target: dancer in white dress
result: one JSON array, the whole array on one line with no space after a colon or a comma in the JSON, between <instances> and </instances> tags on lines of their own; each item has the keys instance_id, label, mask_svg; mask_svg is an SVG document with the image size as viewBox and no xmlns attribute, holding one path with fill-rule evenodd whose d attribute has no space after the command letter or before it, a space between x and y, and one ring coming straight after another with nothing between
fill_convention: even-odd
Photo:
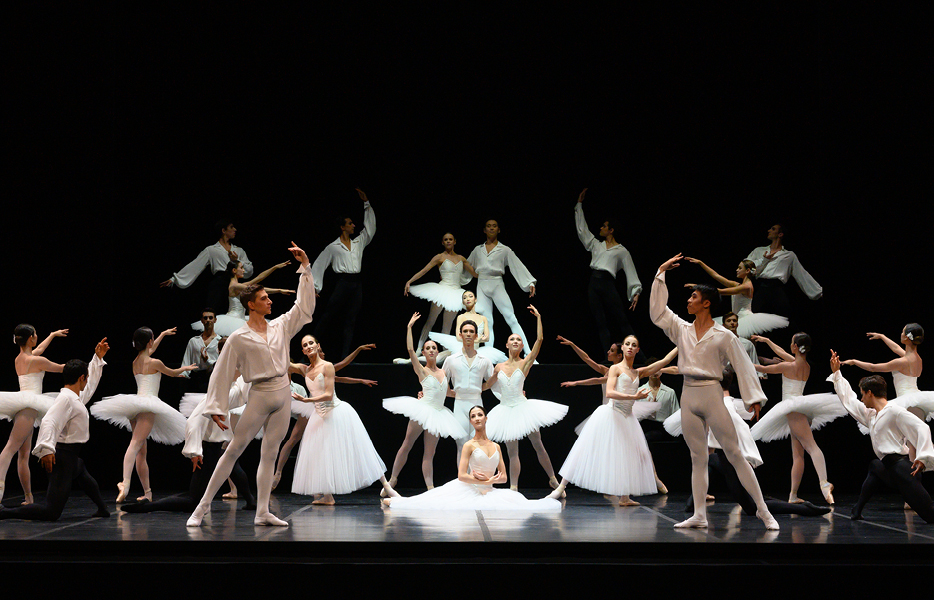
<instances>
[{"instance_id":1,"label":"dancer in white dress","mask_svg":"<svg viewBox=\"0 0 934 600\"><path fill-rule=\"evenodd\" d=\"M586 489L619 497L619 506L637 506L638 502L631 499L631 495L651 495L666 489L656 475L652 458L642 429L633 413L633 406L637 401L648 396L648 391L638 389L640 377L647 377L663 368L678 354L674 349L663 359L645 367L634 369L633 362L639 351L638 339L630 334L623 342L623 360L608 370L606 395L610 401L595 410L580 433L559 472L563 476L560 484L550 497L559 498L569 482Z\"/></svg>"},{"instance_id":2,"label":"dancer in white dress","mask_svg":"<svg viewBox=\"0 0 934 600\"><path fill-rule=\"evenodd\" d=\"M139 354L132 364L138 388L137 394L123 394L105 398L91 406L90 413L98 419L109 421L132 432L132 437L123 460L122 482L118 484L117 502L123 502L129 492L134 464L145 494L136 500L152 500L146 447L148 438L160 443L171 445L182 443L185 437L186 419L181 413L158 398L159 387L162 374L178 378L182 373L196 369L198 365L189 365L174 369L166 367L162 361L151 357L166 335L175 335L176 328L163 331L155 340L151 329L144 327L134 331L133 343Z\"/></svg>"},{"instance_id":3,"label":"dancer in white dress","mask_svg":"<svg viewBox=\"0 0 934 600\"><path fill-rule=\"evenodd\" d=\"M770 340L759 336L753 336L753 341L767 343L783 362L772 365L753 365L758 372L782 375L782 399L767 412L751 429L753 440L767 442L791 436L792 455L791 486L788 503L802 502L797 496L804 470L804 453L808 452L818 474L821 492L828 504L835 504L832 492L834 487L827 479L827 470L824 455L814 439L812 430L817 430L835 419L846 415L846 411L839 401L835 393L816 394L804 396L803 391L811 370L806 357L812 345L810 336L804 333L798 333L793 336L789 353Z\"/></svg>"},{"instance_id":4,"label":"dancer in white dress","mask_svg":"<svg viewBox=\"0 0 934 600\"><path fill-rule=\"evenodd\" d=\"M444 251L434 256L428 264L405 283L404 293L407 297L410 293L414 296L429 300L432 304L429 311L427 320L419 337L417 354L420 351L439 315L444 312L442 327L442 333L449 333L456 315L461 310L464 291L461 287L461 279L464 269L476 278L477 273L464 257L454 252L456 241L452 233L445 233L442 239ZM438 268L441 278L440 283L429 283L412 286L411 284L426 274L434 267Z\"/></svg>"},{"instance_id":5,"label":"dancer in white dress","mask_svg":"<svg viewBox=\"0 0 934 600\"><path fill-rule=\"evenodd\" d=\"M14 340L20 350L14 362L19 381L20 392L0 392L0 418L12 421L13 425L9 438L0 455L0 502L4 494L6 477L13 455L17 454L17 472L25 496L24 505L33 503L30 469L28 460L32 449L32 429L38 426L42 418L57 398L58 393L42 394L42 383L45 372L62 373L63 365L52 362L41 356L54 337L65 337L68 333L67 329L54 331L40 344L34 327L23 323L14 329Z\"/></svg>"},{"instance_id":6,"label":"dancer in white dress","mask_svg":"<svg viewBox=\"0 0 934 600\"><path fill-rule=\"evenodd\" d=\"M463 342L459 332L461 323L469 319L478 325L477 353L489 359L495 365L505 361L507 357L505 353L495 348L490 342L491 330L487 318L476 311L477 299L475 294L469 290L462 293L462 303L465 311L457 315L455 325L456 335L452 335L433 331L429 332L429 339L436 341L445 348L448 355L461 351ZM439 353L438 360L440 361L447 357Z\"/></svg>"},{"instance_id":7,"label":"dancer in white dress","mask_svg":"<svg viewBox=\"0 0 934 600\"><path fill-rule=\"evenodd\" d=\"M368 486L378 479L389 496L398 495L389 485L384 475L386 468L374 447L361 420L350 404L341 401L334 392L335 373L334 366L319 356L319 345L313 336L308 335L302 338L302 351L311 361L303 373L310 396L305 398L293 394L294 399L314 404L315 414L310 417L302 439L294 471L292 486L292 493L316 496L312 504L334 505L333 494L346 494Z\"/></svg>"},{"instance_id":8,"label":"dancer in white dress","mask_svg":"<svg viewBox=\"0 0 934 600\"><path fill-rule=\"evenodd\" d=\"M244 307L239 298L241 292L251 285L257 285L277 270L289 265L290 261L284 262L264 271L252 280L245 282L239 282L245 276L245 269L243 263L238 261L230 261L227 266L227 272L230 276L228 287L228 312L217 316L214 328L219 336L228 337L235 331L246 324L247 319ZM293 290L264 287L267 293L295 294ZM199 321L191 324L192 329L196 331L203 331L204 327L203 322Z\"/></svg>"},{"instance_id":9,"label":"dancer in white dress","mask_svg":"<svg viewBox=\"0 0 934 600\"><path fill-rule=\"evenodd\" d=\"M685 257L685 260L699 265L720 284L727 287L717 290L722 295L731 295L732 312L736 314L738 321L736 335L741 338L746 339L753 335L783 328L788 326L788 318L783 316L764 313L753 313L751 309L754 290L752 279L756 273L755 263L747 259L740 262L736 270L736 276L739 281L730 280L722 276L699 259ZM687 283L684 287L694 287L693 283ZM714 321L720 323L722 319L718 318Z\"/></svg>"},{"instance_id":10,"label":"dancer in white dress","mask_svg":"<svg viewBox=\"0 0 934 600\"><path fill-rule=\"evenodd\" d=\"M514 333L507 339L508 360L495 366L492 377L482 387L491 389L501 402L488 413L487 431L489 438L496 442L505 443L509 457L509 469L510 489L517 490L519 474L521 469L518 442L527 437L532 444L541 465L548 477L551 488L557 488L558 484L550 458L542 442L540 428L555 424L566 416L569 407L553 402L526 398L523 390L525 381L540 351L543 340L543 328L540 312L533 306L528 306L529 310L537 318L537 337L531 351L521 358L524 342L521 335Z\"/></svg>"},{"instance_id":11,"label":"dancer in white dress","mask_svg":"<svg viewBox=\"0 0 934 600\"><path fill-rule=\"evenodd\" d=\"M499 445L489 439L486 433L487 415L482 407L474 406L469 411L469 420L476 434L463 447L458 467L458 478L438 487L412 497L383 498L382 503L394 511L423 510L505 510L539 512L560 512L562 508L558 500L549 498L534 500L527 499L518 491L492 488L494 484L507 483L505 465Z\"/></svg>"},{"instance_id":12,"label":"dancer in white dress","mask_svg":"<svg viewBox=\"0 0 934 600\"><path fill-rule=\"evenodd\" d=\"M408 455L418 437L423 434L424 453L422 463L422 471L427 489L433 489L433 460L439 437L449 437L457 440L468 436L451 410L444 406L448 385L447 375L437 365L438 346L432 339L425 342L422 349L422 356L427 360L424 368L418 361L413 344L412 326L420 316L416 311L408 323L406 338L407 348L411 363L422 388L421 398L409 397L392 397L383 400L383 407L392 413L405 415L409 419L404 439L394 459L389 485L395 487L399 474L407 461Z\"/></svg>"}]
</instances>

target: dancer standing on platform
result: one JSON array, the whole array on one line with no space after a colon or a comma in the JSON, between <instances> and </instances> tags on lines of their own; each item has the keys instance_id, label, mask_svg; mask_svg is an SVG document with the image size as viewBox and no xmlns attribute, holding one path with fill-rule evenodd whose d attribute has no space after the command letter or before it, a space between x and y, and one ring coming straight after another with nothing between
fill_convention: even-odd
<instances>
[{"instance_id":1,"label":"dancer standing on platform","mask_svg":"<svg viewBox=\"0 0 934 600\"><path fill-rule=\"evenodd\" d=\"M17 472L25 496L24 505L33 503L29 457L32 447L32 431L40 422L57 397L57 394L42 394L42 382L45 372L61 373L63 366L41 356L54 337L65 337L68 333L67 329L54 331L40 344L34 327L22 323L14 329L14 341L21 349L14 362L20 385L20 392L0 392L0 418L12 421L13 425L9 438L0 455L0 502L4 494L6 477L13 455L17 454Z\"/></svg>"},{"instance_id":2,"label":"dancer standing on platform","mask_svg":"<svg viewBox=\"0 0 934 600\"><path fill-rule=\"evenodd\" d=\"M493 310L494 306L501 314L512 332L520 335L525 343L527 339L517 319L511 302L505 288L503 277L508 267L520 288L529 294L530 298L535 296L537 282L512 249L498 241L498 236L501 232L498 222L494 218L485 222L484 230L486 242L475 247L467 259L477 273L477 312L486 317L488 322L486 330L489 334L488 344L492 346L494 342L493 320ZM470 280L466 276L460 280L464 286Z\"/></svg>"},{"instance_id":3,"label":"dancer standing on platform","mask_svg":"<svg viewBox=\"0 0 934 600\"><path fill-rule=\"evenodd\" d=\"M412 326L420 316L416 311L407 324L406 345L413 369L422 387L422 398L392 397L383 400L383 407L392 413L405 415L409 419L404 439L394 459L389 485L394 488L397 483L399 474L407 461L408 455L418 436L423 434L424 450L422 464L422 472L427 489L433 489L433 460L439 437L449 437L455 440L465 438L467 434L458 422L452 411L444 406L448 385L448 380L443 370L437 366L438 347L436 342L429 340L423 343L422 356L427 360L424 367L419 363L413 344Z\"/></svg>"},{"instance_id":4,"label":"dancer standing on platform","mask_svg":"<svg viewBox=\"0 0 934 600\"><path fill-rule=\"evenodd\" d=\"M714 287L702 285L696 286L687 302L688 313L695 316L692 324L681 319L667 307L668 295L665 277L667 271L679 266L682 255L678 254L660 266L653 281L650 303L650 315L654 323L661 328L678 347L680 372L685 378L681 398L683 432L692 457L692 490L695 506L694 516L676 525L682 528L707 528L705 499L707 487L707 428L711 428L743 485L757 505L757 515L769 530L778 530L779 526L768 510L754 472L739 450L736 433L723 401L719 382L722 376L722 365L728 359L736 374L744 402L758 416L761 406L766 401L751 363L734 335L712 320L711 311L719 302L719 295Z\"/></svg>"},{"instance_id":5,"label":"dancer standing on platform","mask_svg":"<svg viewBox=\"0 0 934 600\"><path fill-rule=\"evenodd\" d=\"M40 424L37 442L33 454L38 457L43 468L49 473L45 504L30 504L7 510L0 509L0 519L24 519L54 521L60 517L69 496L73 484L77 484L93 501L98 509L92 517L106 517L110 514L101 496L97 482L88 472L80 455L81 448L89 439L89 416L86 405L95 392L105 363L103 359L109 348L105 338L95 346L95 355L90 364L74 359L67 362L62 369L64 387Z\"/></svg>"},{"instance_id":6,"label":"dancer standing on platform","mask_svg":"<svg viewBox=\"0 0 934 600\"><path fill-rule=\"evenodd\" d=\"M550 458L542 442L540 429L555 424L566 416L569 407L554 402L525 398L524 384L543 344L543 329L541 315L535 307L530 305L529 310L537 318L537 337L532 349L524 358L519 358L525 343L519 334L511 334L507 340L508 360L494 367L493 376L485 383L484 388L491 388L501 402L488 413L487 431L490 439L506 444L509 458L511 489L518 490L518 480L521 468L518 444L521 439L528 438L536 452L538 460L548 477L551 488L557 488L558 484Z\"/></svg>"},{"instance_id":7,"label":"dancer standing on platform","mask_svg":"<svg viewBox=\"0 0 934 600\"><path fill-rule=\"evenodd\" d=\"M633 363L640 349L637 337L630 335L622 342L623 360L610 368L607 374L607 403L598 407L585 423L560 470L562 481L549 497L558 498L562 496L568 483L606 495L619 496L619 506L639 506L631 497L659 493L667 493L667 489L655 472L654 463L643 432L633 411L635 401L648 397L648 392L638 390L640 378L650 376L666 366L678 353L674 348L665 358L646 367L634 368ZM652 409L658 409L657 403Z\"/></svg>"},{"instance_id":8,"label":"dancer standing on platform","mask_svg":"<svg viewBox=\"0 0 934 600\"><path fill-rule=\"evenodd\" d=\"M602 347L609 347L612 339L607 319L607 313L615 320L623 338L634 333L626 316L626 308L616 288L617 273L622 270L625 275L630 312L635 310L642 288L630 252L616 240L617 227L614 221L607 220L600 227L599 234L604 240L599 242L589 229L583 213L582 206L587 187L580 194L575 209L575 219L578 236L585 249L591 253L591 275L588 287L588 301L597 325Z\"/></svg>"},{"instance_id":9,"label":"dancer standing on platform","mask_svg":"<svg viewBox=\"0 0 934 600\"><path fill-rule=\"evenodd\" d=\"M355 224L350 217L341 217L337 220L341 235L323 250L315 260L312 271L317 293L323 291L325 270L330 266L335 276L336 282L332 293L315 329L316 333L321 333L321 328L334 326L332 321L339 321L343 324L341 329L338 358L342 359L350 353L357 316L362 306L363 299L362 268L363 250L372 241L376 230L375 214L366 195L360 188L356 188L358 195L363 202L364 212L364 229L357 237L351 238L355 230Z\"/></svg>"},{"instance_id":10,"label":"dancer standing on platform","mask_svg":"<svg viewBox=\"0 0 934 600\"><path fill-rule=\"evenodd\" d=\"M271 313L272 301L262 287L246 289L240 299L249 311L247 326L238 330L227 340L216 364L208 389L208 402L204 411L221 429L225 429L230 386L238 369L244 380L252 384L249 401L234 433L234 438L219 461L202 499L187 522L188 526L198 527L218 490L229 475L235 462L261 427L265 427L257 476L257 507L254 524L284 526L289 525L269 512L269 499L277 452L288 427L291 411L291 400L288 375L289 359L289 341L303 326L311 321L315 306L314 284L310 263L304 251L293 243L289 250L301 264L301 274L295 303L286 314L267 322L264 317Z\"/></svg>"},{"instance_id":11,"label":"dancer standing on platform","mask_svg":"<svg viewBox=\"0 0 934 600\"><path fill-rule=\"evenodd\" d=\"M782 375L782 395L781 402L773 406L763 418L753 426L751 433L754 440L769 441L791 436L792 455L791 486L788 503L800 502L797 493L804 473L804 452L809 454L819 477L820 491L829 505L835 504L832 492L834 487L827 479L827 469L823 453L814 439L812 431L818 429L837 418L846 415L834 394L816 394L803 396L803 391L810 372L807 355L812 345L810 336L803 332L793 335L789 353L785 351L769 339L753 335L753 341L767 343L782 362L772 365L754 365L758 372Z\"/></svg>"},{"instance_id":12,"label":"dancer standing on platform","mask_svg":"<svg viewBox=\"0 0 934 600\"><path fill-rule=\"evenodd\" d=\"M454 402L454 413L463 430L468 431L471 426L468 414L472 406L482 406L481 392L483 383L493 375L493 365L489 359L478 353L475 345L477 338L477 326L473 321L465 320L460 325L458 330L463 341L462 352L452 355L444 361L443 370L453 388ZM457 459L460 464L463 445L470 439L469 435L457 440ZM453 395L449 389L447 395Z\"/></svg>"},{"instance_id":13,"label":"dancer standing on platform","mask_svg":"<svg viewBox=\"0 0 934 600\"><path fill-rule=\"evenodd\" d=\"M166 367L163 362L151 357L166 335L175 335L176 328L165 330L155 339L151 329L142 326L133 333L133 346L139 353L132 364L133 372L138 388L137 394L123 394L105 398L91 406L90 413L96 417L132 431L132 436L123 460L122 482L117 484L118 490L117 502L124 502L129 492L134 464L145 494L137 500L152 500L147 459L147 441L150 436L159 443L174 445L184 441L185 419L181 413L158 398L158 393L162 374L175 377L198 368L195 364L174 369Z\"/></svg>"},{"instance_id":14,"label":"dancer standing on platform","mask_svg":"<svg viewBox=\"0 0 934 600\"><path fill-rule=\"evenodd\" d=\"M836 393L850 415L869 430L873 451L877 458L871 462L857 502L850 517L855 520L861 519L864 506L875 492L886 486L893 488L901 495L904 501L928 523L934 523L934 502L924 487L918 475L925 470L934 468L934 447L929 426L902 407L887 401L887 386L882 376L872 375L861 379L859 385L861 396L859 400L840 371L841 362L837 354L831 350L831 377ZM905 440L909 442L917 451L916 459L910 460L906 455Z\"/></svg>"},{"instance_id":15,"label":"dancer standing on platform","mask_svg":"<svg viewBox=\"0 0 934 600\"><path fill-rule=\"evenodd\" d=\"M768 231L769 246L759 247L750 252L747 258L755 264L758 288L751 308L754 313L769 313L788 317L792 314L785 286L790 278L794 278L803 292L813 301L822 297L822 288L812 276L802 266L795 253L784 249L783 244L783 225L775 224Z\"/></svg>"},{"instance_id":16,"label":"dancer standing on platform","mask_svg":"<svg viewBox=\"0 0 934 600\"><path fill-rule=\"evenodd\" d=\"M407 281L404 287L406 297L410 293L414 296L428 300L432 303L429 311L428 318L420 334L417 354L419 353L438 317L444 311L442 333L449 333L457 313L461 310L464 291L460 286L461 276L464 270L475 276L477 275L470 263L462 256L454 252L456 240L452 233L444 233L442 240L444 251L434 256L426 266ZM441 278L440 283L429 283L411 286L412 282L418 280L434 267L438 268Z\"/></svg>"}]
</instances>

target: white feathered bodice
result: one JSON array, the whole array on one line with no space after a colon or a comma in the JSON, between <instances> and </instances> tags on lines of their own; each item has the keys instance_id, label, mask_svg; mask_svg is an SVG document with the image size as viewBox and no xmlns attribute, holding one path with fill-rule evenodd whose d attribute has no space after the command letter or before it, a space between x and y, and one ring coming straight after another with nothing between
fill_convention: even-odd
<instances>
[{"instance_id":1,"label":"white feathered bodice","mask_svg":"<svg viewBox=\"0 0 934 600\"><path fill-rule=\"evenodd\" d=\"M510 376L506 376L500 371L492 387L493 392L499 399L502 404L508 406L514 406L520 404L526 400L523 391L525 376L521 369L516 368Z\"/></svg>"},{"instance_id":2,"label":"white feathered bodice","mask_svg":"<svg viewBox=\"0 0 934 600\"><path fill-rule=\"evenodd\" d=\"M449 259L445 259L439 267L440 277L440 284L448 287L459 288L461 275L463 271L463 261L455 263Z\"/></svg>"},{"instance_id":3,"label":"white feathered bodice","mask_svg":"<svg viewBox=\"0 0 934 600\"><path fill-rule=\"evenodd\" d=\"M731 297L731 304L732 312L736 313L741 318L742 313L751 313L752 298L740 294L736 294Z\"/></svg>"},{"instance_id":4,"label":"white feathered bodice","mask_svg":"<svg viewBox=\"0 0 934 600\"><path fill-rule=\"evenodd\" d=\"M420 400L436 407L443 407L448 387L448 380L446 376L442 382L429 373L421 382L423 396Z\"/></svg>"}]
</instances>

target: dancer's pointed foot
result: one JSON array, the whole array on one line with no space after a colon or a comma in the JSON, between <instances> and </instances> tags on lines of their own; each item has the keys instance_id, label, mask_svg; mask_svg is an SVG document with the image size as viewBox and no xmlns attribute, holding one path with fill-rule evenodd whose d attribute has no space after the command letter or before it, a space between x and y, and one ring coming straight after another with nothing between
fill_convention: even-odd
<instances>
[{"instance_id":1,"label":"dancer's pointed foot","mask_svg":"<svg viewBox=\"0 0 934 600\"><path fill-rule=\"evenodd\" d=\"M658 493L664 495L668 493L668 489L660 479L656 478L656 485Z\"/></svg>"},{"instance_id":2,"label":"dancer's pointed foot","mask_svg":"<svg viewBox=\"0 0 934 600\"><path fill-rule=\"evenodd\" d=\"M382 506L386 507L390 507L392 499L393 498L381 498L380 502Z\"/></svg>"},{"instance_id":3,"label":"dancer's pointed foot","mask_svg":"<svg viewBox=\"0 0 934 600\"><path fill-rule=\"evenodd\" d=\"M795 492L791 492L789 495L788 503L795 504L803 503L804 501L798 498Z\"/></svg>"},{"instance_id":4,"label":"dancer's pointed foot","mask_svg":"<svg viewBox=\"0 0 934 600\"><path fill-rule=\"evenodd\" d=\"M549 480L549 486L553 489L557 489L560 485L559 481L555 478L557 477L552 476ZM560 497L562 498L566 498L566 493L563 489Z\"/></svg>"},{"instance_id":5,"label":"dancer's pointed foot","mask_svg":"<svg viewBox=\"0 0 934 600\"><path fill-rule=\"evenodd\" d=\"M137 498L138 503L139 502L148 501L152 501L152 493L151 488L149 489L144 490L144 495L141 496Z\"/></svg>"},{"instance_id":6,"label":"dancer's pointed foot","mask_svg":"<svg viewBox=\"0 0 934 600\"><path fill-rule=\"evenodd\" d=\"M192 514L187 521L186 526L189 527L200 527L202 522L203 517L210 511L208 506L199 505Z\"/></svg>"},{"instance_id":7,"label":"dancer's pointed foot","mask_svg":"<svg viewBox=\"0 0 934 600\"><path fill-rule=\"evenodd\" d=\"M690 518L674 525L674 528L683 528L687 529L689 528L706 529L708 525L706 518L695 515Z\"/></svg>"},{"instance_id":8,"label":"dancer's pointed foot","mask_svg":"<svg viewBox=\"0 0 934 600\"><path fill-rule=\"evenodd\" d=\"M705 501L710 502L716 501L715 500L715 496L714 496L710 494L706 494L705 497Z\"/></svg>"},{"instance_id":9,"label":"dancer's pointed foot","mask_svg":"<svg viewBox=\"0 0 934 600\"><path fill-rule=\"evenodd\" d=\"M280 481L282 476L282 472L280 471L276 471L273 478L272 483L271 489L274 490L276 489Z\"/></svg>"},{"instance_id":10,"label":"dancer's pointed foot","mask_svg":"<svg viewBox=\"0 0 934 600\"><path fill-rule=\"evenodd\" d=\"M314 505L334 505L335 503L333 495L329 494L320 494L315 497L312 503Z\"/></svg>"},{"instance_id":11,"label":"dancer's pointed foot","mask_svg":"<svg viewBox=\"0 0 934 600\"><path fill-rule=\"evenodd\" d=\"M630 507L637 506L641 504L633 500L628 495L624 495L619 497L619 506Z\"/></svg>"},{"instance_id":12,"label":"dancer's pointed foot","mask_svg":"<svg viewBox=\"0 0 934 600\"><path fill-rule=\"evenodd\" d=\"M825 499L829 505L834 505L834 498L832 492L834 488L833 484L827 481L825 481L820 484L821 491Z\"/></svg>"},{"instance_id":13,"label":"dancer's pointed foot","mask_svg":"<svg viewBox=\"0 0 934 600\"><path fill-rule=\"evenodd\" d=\"M391 496L387 490L385 486L380 490L380 497L383 498ZM393 489L397 482L397 478L390 478L388 481L388 487Z\"/></svg>"},{"instance_id":14,"label":"dancer's pointed foot","mask_svg":"<svg viewBox=\"0 0 934 600\"><path fill-rule=\"evenodd\" d=\"M756 516L761 520L762 520L767 530L772 531L779 531L779 525L770 512L766 510L767 511L757 511Z\"/></svg>"},{"instance_id":15,"label":"dancer's pointed foot","mask_svg":"<svg viewBox=\"0 0 934 600\"><path fill-rule=\"evenodd\" d=\"M565 491L565 485L559 483L553 492L549 494L546 498L560 499L566 496Z\"/></svg>"},{"instance_id":16,"label":"dancer's pointed foot","mask_svg":"<svg viewBox=\"0 0 934 600\"><path fill-rule=\"evenodd\" d=\"M34 502L34 498L32 493L26 493L24 497L24 502L23 500L22 505L26 505L33 504Z\"/></svg>"},{"instance_id":17,"label":"dancer's pointed foot","mask_svg":"<svg viewBox=\"0 0 934 600\"><path fill-rule=\"evenodd\" d=\"M266 513L262 515L257 515L254 519L254 526L271 526L288 527L288 522L280 519L271 513Z\"/></svg>"},{"instance_id":18,"label":"dancer's pointed foot","mask_svg":"<svg viewBox=\"0 0 934 600\"><path fill-rule=\"evenodd\" d=\"M118 495L116 499L116 503L122 503L126 498L128 494L130 487L130 481L124 481L117 484L118 490Z\"/></svg>"}]
</instances>

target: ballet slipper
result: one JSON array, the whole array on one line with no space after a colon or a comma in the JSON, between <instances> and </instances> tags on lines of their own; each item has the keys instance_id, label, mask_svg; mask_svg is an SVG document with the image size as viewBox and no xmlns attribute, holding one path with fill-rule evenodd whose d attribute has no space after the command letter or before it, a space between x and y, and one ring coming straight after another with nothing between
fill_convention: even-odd
<instances>
[{"instance_id":1,"label":"ballet slipper","mask_svg":"<svg viewBox=\"0 0 934 600\"><path fill-rule=\"evenodd\" d=\"M392 495L387 491L387 487L385 485L380 491L379 497L384 498ZM390 478L388 482L388 487L393 489L397 482L397 478Z\"/></svg>"},{"instance_id":2,"label":"ballet slipper","mask_svg":"<svg viewBox=\"0 0 934 600\"><path fill-rule=\"evenodd\" d=\"M329 494L318 494L311 504L316 505L334 505L335 503L333 495Z\"/></svg>"},{"instance_id":3,"label":"ballet slipper","mask_svg":"<svg viewBox=\"0 0 934 600\"><path fill-rule=\"evenodd\" d=\"M194 511L187 521L186 524L187 527L200 527L204 516L210 511L210 507L199 504Z\"/></svg>"},{"instance_id":4,"label":"ballet slipper","mask_svg":"<svg viewBox=\"0 0 934 600\"><path fill-rule=\"evenodd\" d=\"M126 480L117 484L118 490L118 495L116 499L116 503L122 503L126 498L130 489L130 481Z\"/></svg>"},{"instance_id":5,"label":"ballet slipper","mask_svg":"<svg viewBox=\"0 0 934 600\"><path fill-rule=\"evenodd\" d=\"M382 507L390 507L392 499L393 498L381 498L380 502Z\"/></svg>"},{"instance_id":6,"label":"ballet slipper","mask_svg":"<svg viewBox=\"0 0 934 600\"><path fill-rule=\"evenodd\" d=\"M710 494L706 494L705 497L705 501L710 502L716 501L715 500L715 496L714 496Z\"/></svg>"},{"instance_id":7,"label":"ballet slipper","mask_svg":"<svg viewBox=\"0 0 934 600\"><path fill-rule=\"evenodd\" d=\"M549 486L553 489L557 489L560 484L554 475L549 480ZM562 491L560 498L566 498L566 492Z\"/></svg>"},{"instance_id":8,"label":"ballet slipper","mask_svg":"<svg viewBox=\"0 0 934 600\"><path fill-rule=\"evenodd\" d=\"M565 491L566 486L562 484L558 484L558 485L553 492L549 494L546 498L558 499L562 498L566 496Z\"/></svg>"},{"instance_id":9,"label":"ballet slipper","mask_svg":"<svg viewBox=\"0 0 934 600\"><path fill-rule=\"evenodd\" d=\"M793 492L789 494L789 496L788 503L795 504L799 504L804 502L804 501L798 498L796 494L796 493Z\"/></svg>"},{"instance_id":10,"label":"ballet slipper","mask_svg":"<svg viewBox=\"0 0 934 600\"><path fill-rule=\"evenodd\" d=\"M668 489L660 479L656 479L656 484L658 493L664 495L668 493Z\"/></svg>"},{"instance_id":11,"label":"ballet slipper","mask_svg":"<svg viewBox=\"0 0 934 600\"><path fill-rule=\"evenodd\" d=\"M822 494L829 505L834 505L834 498L832 494L834 488L833 484L827 481L825 481L820 484Z\"/></svg>"},{"instance_id":12,"label":"ballet slipper","mask_svg":"<svg viewBox=\"0 0 934 600\"><path fill-rule=\"evenodd\" d=\"M708 525L706 518L695 515L688 519L674 525L674 528L682 528L686 529L690 528L705 529L709 526Z\"/></svg>"},{"instance_id":13,"label":"ballet slipper","mask_svg":"<svg viewBox=\"0 0 934 600\"><path fill-rule=\"evenodd\" d=\"M222 495L222 499L229 500L236 500L238 497L237 493L232 491L226 493Z\"/></svg>"},{"instance_id":14,"label":"ballet slipper","mask_svg":"<svg viewBox=\"0 0 934 600\"><path fill-rule=\"evenodd\" d=\"M518 489L517 485L511 485L510 488L511 491L518 491Z\"/></svg>"},{"instance_id":15,"label":"ballet slipper","mask_svg":"<svg viewBox=\"0 0 934 600\"><path fill-rule=\"evenodd\" d=\"M905 504L904 502L903 510L909 511L907 510L913 510L910 505L906 502Z\"/></svg>"},{"instance_id":16,"label":"ballet slipper","mask_svg":"<svg viewBox=\"0 0 934 600\"><path fill-rule=\"evenodd\" d=\"M434 489L435 486L433 485L428 485L427 487L427 491L428 490Z\"/></svg>"},{"instance_id":17,"label":"ballet slipper","mask_svg":"<svg viewBox=\"0 0 934 600\"><path fill-rule=\"evenodd\" d=\"M272 483L271 490L275 490L279 483L281 479L282 473L281 471L276 471L273 478Z\"/></svg>"},{"instance_id":18,"label":"ballet slipper","mask_svg":"<svg viewBox=\"0 0 934 600\"><path fill-rule=\"evenodd\" d=\"M619 506L630 507L637 506L641 504L633 500L628 495L624 495L619 497Z\"/></svg>"},{"instance_id":19,"label":"ballet slipper","mask_svg":"<svg viewBox=\"0 0 934 600\"><path fill-rule=\"evenodd\" d=\"M765 510L766 511L757 511L756 516L761 520L762 520L767 530L772 531L779 531L779 524L774 518L769 511Z\"/></svg>"},{"instance_id":20,"label":"ballet slipper","mask_svg":"<svg viewBox=\"0 0 934 600\"><path fill-rule=\"evenodd\" d=\"M24 497L24 502L23 500L22 505L26 505L33 504L34 502L34 498L32 493L26 493Z\"/></svg>"},{"instance_id":21,"label":"ballet slipper","mask_svg":"<svg viewBox=\"0 0 934 600\"><path fill-rule=\"evenodd\" d=\"M259 515L254 518L254 526L270 526L287 527L289 526L288 522L282 520L270 513L266 513L260 517Z\"/></svg>"},{"instance_id":22,"label":"ballet slipper","mask_svg":"<svg viewBox=\"0 0 934 600\"><path fill-rule=\"evenodd\" d=\"M149 489L144 490L144 495L141 496L137 498L138 503L139 502L148 501L152 501L152 495L151 488Z\"/></svg>"}]
</instances>

